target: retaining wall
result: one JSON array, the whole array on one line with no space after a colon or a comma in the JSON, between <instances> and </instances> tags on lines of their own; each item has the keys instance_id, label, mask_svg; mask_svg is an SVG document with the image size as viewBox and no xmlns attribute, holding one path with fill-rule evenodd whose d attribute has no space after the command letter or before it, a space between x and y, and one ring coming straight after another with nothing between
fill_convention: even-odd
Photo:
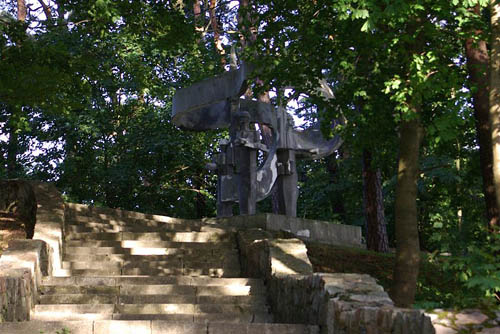
<instances>
[{"instance_id":1,"label":"retaining wall","mask_svg":"<svg viewBox=\"0 0 500 334\"><path fill-rule=\"evenodd\" d=\"M43 276L52 274L53 270L61 268L61 259L63 242L64 220L64 204L61 195L53 185L39 182L31 182L35 194L38 208L36 216L37 220L33 239L10 241L7 249L0 258L0 321L25 321L30 319L30 314L37 300L38 287Z\"/></svg>"},{"instance_id":2,"label":"retaining wall","mask_svg":"<svg viewBox=\"0 0 500 334\"><path fill-rule=\"evenodd\" d=\"M207 224L224 224L236 227L241 230L253 228L259 228L269 231L286 231L291 233L302 240L319 242L334 245L339 245L364 248L365 246L362 242L362 235L361 228L357 226L338 224L330 222L306 219L281 215L264 213L265 214L248 215L220 218L206 218L202 221Z\"/></svg>"},{"instance_id":3,"label":"retaining wall","mask_svg":"<svg viewBox=\"0 0 500 334\"><path fill-rule=\"evenodd\" d=\"M304 243L298 239L273 239L270 232L259 229L250 229L238 232L238 243L241 254L242 271L249 277L261 277L265 279L268 290L269 301L277 322L319 325L322 334L348 334L371 333L431 334L435 332L430 319L420 310L397 308L382 287L369 275L339 273L335 274L313 273Z\"/></svg>"}]
</instances>

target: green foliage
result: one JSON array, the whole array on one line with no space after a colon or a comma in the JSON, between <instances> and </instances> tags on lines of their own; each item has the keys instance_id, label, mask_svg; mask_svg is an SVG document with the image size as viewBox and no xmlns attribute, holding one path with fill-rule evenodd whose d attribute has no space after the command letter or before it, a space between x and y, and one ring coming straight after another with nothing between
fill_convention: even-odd
<instances>
[{"instance_id":1,"label":"green foliage","mask_svg":"<svg viewBox=\"0 0 500 334\"><path fill-rule=\"evenodd\" d=\"M500 250L500 238L498 233L485 233L487 243L473 242L462 248L462 253L453 253L443 257L436 252L429 255L425 260L430 262L424 266L431 268L421 273L418 286L419 290L416 307L427 308L482 308L490 310L499 309L495 302L496 296L500 291L500 265L496 256Z\"/></svg>"},{"instance_id":2,"label":"green foliage","mask_svg":"<svg viewBox=\"0 0 500 334\"><path fill-rule=\"evenodd\" d=\"M69 329L65 328L64 328L60 330L58 330L54 333L56 334L71 334L71 331ZM44 334L46 333L42 330L40 330L39 334Z\"/></svg>"},{"instance_id":3,"label":"green foliage","mask_svg":"<svg viewBox=\"0 0 500 334\"><path fill-rule=\"evenodd\" d=\"M253 62L260 69L255 74L263 84L254 88L254 94L273 88L293 87L291 98L301 97L300 111L307 121L320 120L325 135L341 134L346 142L335 158L300 162L298 216L364 226L361 152L368 150L373 154L373 166L381 170L386 220L391 245L394 245L394 208L399 123L419 115L426 133L422 149L421 175L418 185L419 229L421 248L433 254L431 259L450 288L442 284L428 284L421 278L419 305L451 306L472 305L474 298L489 298L498 286L498 265L494 262L498 241L483 230L485 219L471 92L465 89L468 85L463 46L465 38L488 39L487 10L477 16L471 8L477 5L485 8L487 0L351 1L254 1L238 24L236 14L222 2L218 8L218 19L232 30L252 25L259 28L257 39L240 52L242 58ZM0 13L0 134L16 133L19 139L16 156L19 176L56 182L68 200L190 218L215 215L215 178L203 169L216 148L220 133L188 133L175 128L170 118L172 96L176 89L223 71L219 56L213 46L213 31L196 32L194 28L194 16L189 7L172 2L72 0L53 8L54 17L46 20L32 14L25 23L15 21L13 6L5 6L10 13ZM6 162L10 142L0 141L0 178L6 177ZM325 78L336 98L325 100L317 91L317 81ZM231 41L238 41L238 34L222 32ZM332 127L332 119L345 119L344 124ZM261 210L271 211L268 201L260 205Z\"/></svg>"}]
</instances>

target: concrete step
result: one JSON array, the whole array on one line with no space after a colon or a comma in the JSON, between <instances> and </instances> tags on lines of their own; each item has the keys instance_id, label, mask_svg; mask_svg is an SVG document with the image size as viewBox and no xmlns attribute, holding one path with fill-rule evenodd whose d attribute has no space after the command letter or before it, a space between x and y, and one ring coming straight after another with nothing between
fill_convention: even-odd
<instances>
[{"instance_id":1,"label":"concrete step","mask_svg":"<svg viewBox=\"0 0 500 334\"><path fill-rule=\"evenodd\" d=\"M243 305L261 305L265 310L266 298L264 295L258 296L197 296L194 294L152 294L146 295L98 294L53 294L49 295L39 295L39 304L128 304L220 304Z\"/></svg>"},{"instance_id":2,"label":"concrete step","mask_svg":"<svg viewBox=\"0 0 500 334\"><path fill-rule=\"evenodd\" d=\"M56 286L109 286L113 287L121 285L182 285L197 286L198 292L206 286L206 290L223 291L215 289L230 289L228 291L235 289L255 289L259 290L265 288L261 279L249 278L222 278L200 277L176 276L166 276L162 277L148 276L111 276L89 277L62 277L46 276L42 278L42 285Z\"/></svg>"},{"instance_id":3,"label":"concrete step","mask_svg":"<svg viewBox=\"0 0 500 334\"><path fill-rule=\"evenodd\" d=\"M224 286L220 285L189 285L161 284L149 285L125 284L116 286L102 285L85 286L79 285L43 285L39 288L41 296L58 295L118 295L182 295L216 297L244 297L248 296L263 297L266 293L265 286L259 282L259 284L247 285L228 285Z\"/></svg>"},{"instance_id":4,"label":"concrete step","mask_svg":"<svg viewBox=\"0 0 500 334\"><path fill-rule=\"evenodd\" d=\"M112 260L104 261L87 260L83 261L62 261L62 269L87 269L132 268L148 268L152 269L163 268L215 268L219 267L223 268L230 267L238 268L240 266L238 253L225 256L214 257L206 256L201 256L198 258L186 256L156 256L155 260L151 259L150 256L134 256L133 260L130 259L121 261Z\"/></svg>"},{"instance_id":5,"label":"concrete step","mask_svg":"<svg viewBox=\"0 0 500 334\"><path fill-rule=\"evenodd\" d=\"M35 321L20 323L4 323L0 324L0 329L9 334L43 333L52 334L62 331L62 328L66 328L71 334L108 334L112 333L129 334L171 334L175 333L196 334L232 334L236 333L241 334L315 334L319 333L319 328L315 326L292 324L272 324L236 322L206 322L159 320L98 320L96 321Z\"/></svg>"},{"instance_id":6,"label":"concrete step","mask_svg":"<svg viewBox=\"0 0 500 334\"><path fill-rule=\"evenodd\" d=\"M181 260L185 261L198 260L222 260L226 258L239 258L239 253L237 249L214 249L206 251L199 249L198 251L190 250L184 250L180 249L173 254L146 255L120 254L113 253L105 254L80 254L82 253L70 254L66 253L64 256L64 261L80 262L85 261L104 262L113 261L117 262L152 261L170 261ZM146 254L146 250L142 248L141 252Z\"/></svg>"},{"instance_id":7,"label":"concrete step","mask_svg":"<svg viewBox=\"0 0 500 334\"><path fill-rule=\"evenodd\" d=\"M91 248L99 247L122 248L137 248L141 247L152 248L172 248L195 249L193 248L202 249L232 248L237 247L232 241L223 242L177 242L173 241L151 240L146 241L136 240L125 240L121 241L105 240L92 240L88 241L82 240L66 240L66 247L87 247Z\"/></svg>"},{"instance_id":8,"label":"concrete step","mask_svg":"<svg viewBox=\"0 0 500 334\"><path fill-rule=\"evenodd\" d=\"M208 314L214 313L231 314L251 313L258 312L267 311L267 306L259 304L258 305L250 304L240 304L236 305L230 304L171 304L160 304L156 303L152 304L144 304L116 304L116 313L127 314Z\"/></svg>"},{"instance_id":9,"label":"concrete step","mask_svg":"<svg viewBox=\"0 0 500 334\"><path fill-rule=\"evenodd\" d=\"M210 314L214 313L231 314L238 314L245 313L252 314L255 312L267 312L267 306L259 304L205 304L183 303L159 303L121 304L109 303L107 304L39 304L35 305L34 313L38 316L47 315L55 316L59 314L63 315L84 314L111 314L115 313L126 314ZM34 320L40 320L39 318Z\"/></svg>"},{"instance_id":10,"label":"concrete step","mask_svg":"<svg viewBox=\"0 0 500 334\"><path fill-rule=\"evenodd\" d=\"M151 276L153 275L162 276L178 275L195 276L226 277L228 278L241 276L241 272L240 268L235 268L231 267L225 268L216 268L212 267L200 268L199 267L193 268L189 268L185 267L181 268L161 268L139 267L132 267L128 268L122 268L121 274L126 275L140 275ZM76 271L72 271L73 274L82 275ZM85 272L83 275L87 275Z\"/></svg>"},{"instance_id":11,"label":"concrete step","mask_svg":"<svg viewBox=\"0 0 500 334\"><path fill-rule=\"evenodd\" d=\"M66 218L70 219L75 217L80 218L86 217L93 218L97 218L115 220L129 220L152 221L170 223L187 223L194 224L201 223L201 220L175 218L161 215L138 213L140 212L129 211L117 209L103 208L92 207L79 204L65 203L66 207L65 214Z\"/></svg>"},{"instance_id":12,"label":"concrete step","mask_svg":"<svg viewBox=\"0 0 500 334\"><path fill-rule=\"evenodd\" d=\"M198 242L198 243L227 241L235 242L235 237L234 233L221 231L217 232L214 231L210 232L142 232L144 233L136 232L117 232L113 233L97 232L84 232L80 233L74 232L67 232L65 236L65 240L112 240L116 241L131 240L162 241L187 242Z\"/></svg>"},{"instance_id":13,"label":"concrete step","mask_svg":"<svg viewBox=\"0 0 500 334\"><path fill-rule=\"evenodd\" d=\"M92 286L65 285L41 285L39 288L39 293L43 296L59 294L73 294L77 295L81 294L88 295L118 295L120 292L120 286L108 286L104 285Z\"/></svg>"},{"instance_id":14,"label":"concrete step","mask_svg":"<svg viewBox=\"0 0 500 334\"><path fill-rule=\"evenodd\" d=\"M159 241L137 241L133 240L115 241L106 241L98 240L90 241L68 240L66 243L66 247L82 247L87 248L106 247L108 252L113 252L113 248L119 249L138 248L170 248L193 249L202 249L206 250L221 249L235 249L237 245L233 242L185 242Z\"/></svg>"},{"instance_id":15,"label":"concrete step","mask_svg":"<svg viewBox=\"0 0 500 334\"><path fill-rule=\"evenodd\" d=\"M116 333L125 334L172 334L176 333L191 334L283 334L319 334L319 329L317 326L290 324L251 323L247 322L236 323L232 322L222 322L204 321L198 322L181 320L177 320L108 320L86 321L37 321L6 323L0 323L0 333L13 334L37 334L41 332L48 334L54 334L57 332L61 332L63 328L67 329L71 334L112 334Z\"/></svg>"},{"instance_id":16,"label":"concrete step","mask_svg":"<svg viewBox=\"0 0 500 334\"><path fill-rule=\"evenodd\" d=\"M239 266L230 264L223 266L217 266L209 263L190 266L180 263L177 265L171 263L167 263L159 267L152 266L151 264L145 263L132 264L129 266L99 266L105 262L95 263L96 268L80 269L73 268L67 269L55 269L53 272L54 276L60 277L79 276L93 276L91 277L124 275L131 276L178 276L182 275L189 276L229 277L241 277L241 271ZM120 262L108 262L117 264Z\"/></svg>"},{"instance_id":17,"label":"concrete step","mask_svg":"<svg viewBox=\"0 0 500 334\"><path fill-rule=\"evenodd\" d=\"M80 233L85 232L111 232L109 233L118 232L154 232L161 231L184 232L199 232L201 228L197 227L193 227L182 224L161 224L158 226L150 226L137 223L138 224L132 224L124 225L126 224L90 223L79 223L77 222L73 224L66 224L66 232L76 232Z\"/></svg>"}]
</instances>

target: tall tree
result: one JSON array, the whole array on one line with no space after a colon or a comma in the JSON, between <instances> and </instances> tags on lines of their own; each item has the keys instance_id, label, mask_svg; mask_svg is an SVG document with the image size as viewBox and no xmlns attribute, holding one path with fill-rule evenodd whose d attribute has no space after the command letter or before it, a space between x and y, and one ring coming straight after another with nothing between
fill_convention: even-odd
<instances>
[{"instance_id":1,"label":"tall tree","mask_svg":"<svg viewBox=\"0 0 500 334\"><path fill-rule=\"evenodd\" d=\"M491 136L493 151L493 171L495 183L495 188L497 203L497 207L500 207L500 5L496 0L491 0L490 4L491 18L491 39L490 78L489 105L491 128Z\"/></svg>"},{"instance_id":2,"label":"tall tree","mask_svg":"<svg viewBox=\"0 0 500 334\"><path fill-rule=\"evenodd\" d=\"M363 150L362 158L363 162L363 184L364 206L366 225L366 239L367 249L382 252L388 252L389 248L384 209L381 179L381 173L379 168L375 168L372 164L372 153L368 150Z\"/></svg>"},{"instance_id":3,"label":"tall tree","mask_svg":"<svg viewBox=\"0 0 500 334\"><path fill-rule=\"evenodd\" d=\"M471 36L466 39L465 44L467 63L471 86L477 135L479 146L481 173L483 182L483 189L486 207L486 214L489 226L492 227L498 225L500 212L497 204L493 171L493 155L491 129L489 119L489 57L487 43L484 37L485 32L481 29L471 29ZM470 11L474 13L476 18L481 16L481 6L478 4ZM482 22L481 18L475 21Z\"/></svg>"},{"instance_id":4,"label":"tall tree","mask_svg":"<svg viewBox=\"0 0 500 334\"><path fill-rule=\"evenodd\" d=\"M19 169L17 157L19 153L19 133L21 129L22 106L20 105L11 104L5 107L10 115L7 125L8 129L9 139L7 149L7 178L14 178L18 176ZM27 14L27 9L25 0L17 0L17 20L22 24L19 26L23 26L26 20ZM21 48L23 37L21 37L15 41L18 48ZM25 31L20 34L22 36Z\"/></svg>"}]
</instances>

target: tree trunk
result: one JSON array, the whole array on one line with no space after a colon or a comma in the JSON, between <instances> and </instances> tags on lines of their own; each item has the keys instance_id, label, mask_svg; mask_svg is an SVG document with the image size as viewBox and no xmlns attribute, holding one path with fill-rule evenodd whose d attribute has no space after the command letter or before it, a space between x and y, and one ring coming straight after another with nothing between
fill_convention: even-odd
<instances>
[{"instance_id":1,"label":"tree trunk","mask_svg":"<svg viewBox=\"0 0 500 334\"><path fill-rule=\"evenodd\" d=\"M388 238L386 228L381 181L380 169L375 169L371 166L372 160L372 155L370 151L364 149L363 154L363 184L364 206L364 211L366 223L366 235L367 249L379 252L388 252Z\"/></svg>"},{"instance_id":2,"label":"tree trunk","mask_svg":"<svg viewBox=\"0 0 500 334\"><path fill-rule=\"evenodd\" d=\"M394 286L391 294L396 305L400 307L410 307L414 301L416 289L416 284L419 268L419 242L416 198L417 200L417 184L419 168L419 152L421 140L423 136L423 130L417 113L417 118L409 121L402 121L400 128L400 144L397 181L395 205L396 259L394 274Z\"/></svg>"},{"instance_id":3,"label":"tree trunk","mask_svg":"<svg viewBox=\"0 0 500 334\"><path fill-rule=\"evenodd\" d=\"M493 165L493 169L496 197L497 203L497 207L500 208L500 4L496 4L496 0L491 0L491 41L490 46L491 50L490 67L490 82L489 107L491 130Z\"/></svg>"},{"instance_id":4,"label":"tree trunk","mask_svg":"<svg viewBox=\"0 0 500 334\"><path fill-rule=\"evenodd\" d=\"M209 9L210 23L213 31L214 37L214 43L215 49L217 53L220 57L220 61L223 68L226 64L225 53L220 36L219 26L217 21L216 12L217 0L210 0L210 11Z\"/></svg>"},{"instance_id":5,"label":"tree trunk","mask_svg":"<svg viewBox=\"0 0 500 334\"><path fill-rule=\"evenodd\" d=\"M476 121L477 138L479 143L480 163L483 185L483 190L485 199L487 219L490 227L497 226L499 218L499 213L495 191L495 187L493 173L493 160L491 130L489 119L489 75L488 66L489 58L486 40L482 40L475 42L472 38L468 38L465 43L468 71L471 83L473 94L474 113ZM481 14L479 5L474 8L475 14ZM481 31L475 31L476 35L481 34Z\"/></svg>"},{"instance_id":6,"label":"tree trunk","mask_svg":"<svg viewBox=\"0 0 500 334\"><path fill-rule=\"evenodd\" d=\"M194 23L196 32L197 31L203 31L204 29L203 24L204 26L203 18L201 14L201 9L200 2L199 0L195 0L193 4Z\"/></svg>"},{"instance_id":7,"label":"tree trunk","mask_svg":"<svg viewBox=\"0 0 500 334\"><path fill-rule=\"evenodd\" d=\"M8 120L7 125L9 136L9 140L7 146L7 178L14 178L18 177L18 164L17 157L19 153L19 136L18 132L19 126L19 114L21 111L15 106L10 106L6 107L10 110L10 115ZM17 0L17 19L20 21L25 22L27 15L27 9L26 5L25 0ZM21 40L16 43L20 44Z\"/></svg>"},{"instance_id":8,"label":"tree trunk","mask_svg":"<svg viewBox=\"0 0 500 334\"><path fill-rule=\"evenodd\" d=\"M345 148L341 147L339 150L339 155L338 159L335 155L330 155L326 157L326 168L330 176L330 182L333 184L340 184L339 168L337 160L344 157ZM339 215L341 221L345 222L346 218L346 211L343 198L342 192L336 192L335 196L330 196L330 202L331 208L333 213Z\"/></svg>"},{"instance_id":9,"label":"tree trunk","mask_svg":"<svg viewBox=\"0 0 500 334\"><path fill-rule=\"evenodd\" d=\"M24 22L26 20L27 14L27 9L26 5L25 0L17 0L17 19Z\"/></svg>"}]
</instances>

